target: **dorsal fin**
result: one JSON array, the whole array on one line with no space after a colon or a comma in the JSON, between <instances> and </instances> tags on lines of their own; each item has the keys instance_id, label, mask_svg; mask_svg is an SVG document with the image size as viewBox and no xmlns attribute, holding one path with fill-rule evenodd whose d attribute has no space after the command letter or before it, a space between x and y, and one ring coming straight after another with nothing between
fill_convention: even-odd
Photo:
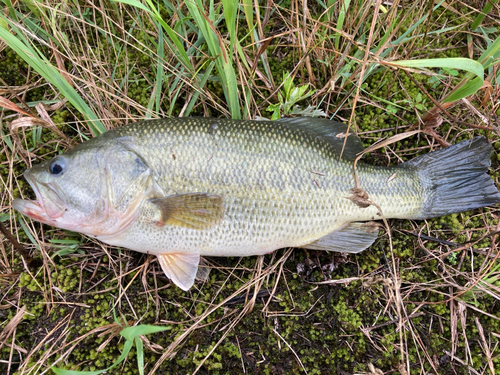
<instances>
[{"instance_id":1,"label":"dorsal fin","mask_svg":"<svg viewBox=\"0 0 500 375\"><path fill-rule=\"evenodd\" d=\"M351 128L344 149L344 141L348 126L340 122L320 118L306 117L296 117L294 118L283 118L275 121L285 124L291 128L299 129L310 133L330 143L338 154L342 154L342 159L354 160L360 152L364 150L361 140L354 132Z\"/></svg>"}]
</instances>

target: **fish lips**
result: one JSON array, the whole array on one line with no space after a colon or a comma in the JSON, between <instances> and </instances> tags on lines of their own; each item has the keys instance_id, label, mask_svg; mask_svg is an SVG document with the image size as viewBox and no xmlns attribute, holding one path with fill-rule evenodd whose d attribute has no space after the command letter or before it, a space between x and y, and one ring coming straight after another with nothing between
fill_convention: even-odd
<instances>
[{"instance_id":1,"label":"fish lips","mask_svg":"<svg viewBox=\"0 0 500 375\"><path fill-rule=\"evenodd\" d=\"M30 169L24 173L24 176L32 188L36 195L37 200L32 200L14 199L13 204L14 209L35 220L51 225L55 225L57 219L61 218L66 210L66 204L64 200L56 190L50 183L45 183L38 180L33 174Z\"/></svg>"}]
</instances>

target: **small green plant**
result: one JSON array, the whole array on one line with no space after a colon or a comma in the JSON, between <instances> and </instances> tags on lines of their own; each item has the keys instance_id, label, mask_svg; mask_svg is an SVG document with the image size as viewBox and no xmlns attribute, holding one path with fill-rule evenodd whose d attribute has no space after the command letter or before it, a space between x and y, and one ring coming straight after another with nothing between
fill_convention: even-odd
<instances>
[{"instance_id":1,"label":"small green plant","mask_svg":"<svg viewBox=\"0 0 500 375\"><path fill-rule=\"evenodd\" d=\"M500 264L496 264L486 276L473 285L473 287L465 292L459 299L463 301L471 304L477 307L481 305L478 301L478 298L486 294L497 295L500 290Z\"/></svg>"},{"instance_id":2,"label":"small green plant","mask_svg":"<svg viewBox=\"0 0 500 375\"><path fill-rule=\"evenodd\" d=\"M57 375L98 375L106 372L118 365L126 359L135 342L137 354L138 371L142 375L144 374L144 356L143 343L141 337L139 336L162 331L169 330L171 327L162 327L150 325L137 325L139 326L128 327L124 328L119 334L126 339L121 355L111 366L103 370L91 371L84 371L68 370L52 367L51 370Z\"/></svg>"},{"instance_id":3,"label":"small green plant","mask_svg":"<svg viewBox=\"0 0 500 375\"><path fill-rule=\"evenodd\" d=\"M317 117L326 115L323 111L317 110L312 106L308 106L306 109L302 110L296 103L313 95L316 90L309 90L309 84L305 84L300 86L296 86L293 81L293 75L288 72L283 72L283 81L282 88L278 93L279 103L270 105L267 109L273 112L271 120L276 120L287 115L297 115Z\"/></svg>"},{"instance_id":4,"label":"small green plant","mask_svg":"<svg viewBox=\"0 0 500 375\"><path fill-rule=\"evenodd\" d=\"M386 107L386 111L391 114L395 114L397 113L397 109L394 105L390 104Z\"/></svg>"},{"instance_id":5,"label":"small green plant","mask_svg":"<svg viewBox=\"0 0 500 375\"><path fill-rule=\"evenodd\" d=\"M451 265L457 265L458 261L458 257L457 252L452 252L447 258L447 259Z\"/></svg>"},{"instance_id":6,"label":"small green plant","mask_svg":"<svg viewBox=\"0 0 500 375\"><path fill-rule=\"evenodd\" d=\"M414 103L414 107L417 109L422 111L427 110L425 103L427 100L427 98L424 98L421 93L418 93L415 98Z\"/></svg>"},{"instance_id":7,"label":"small green plant","mask_svg":"<svg viewBox=\"0 0 500 375\"><path fill-rule=\"evenodd\" d=\"M84 243L84 238L82 237L79 239L54 239L50 240L54 248L59 249L50 256L53 258L56 256L60 256L62 257L69 254L77 253L83 255L84 251L78 248Z\"/></svg>"},{"instance_id":8,"label":"small green plant","mask_svg":"<svg viewBox=\"0 0 500 375\"><path fill-rule=\"evenodd\" d=\"M438 87L441 82L441 77L445 77L446 75L447 74L454 77L458 76L459 72L456 69L443 67L443 68L438 71L437 75L429 77L428 83L432 85L432 89L434 89L438 88Z\"/></svg>"}]
</instances>

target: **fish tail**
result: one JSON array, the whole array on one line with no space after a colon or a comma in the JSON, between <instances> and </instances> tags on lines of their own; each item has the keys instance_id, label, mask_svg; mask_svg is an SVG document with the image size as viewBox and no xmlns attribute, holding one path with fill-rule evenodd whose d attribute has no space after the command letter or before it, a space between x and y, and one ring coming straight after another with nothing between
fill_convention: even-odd
<instances>
[{"instance_id":1,"label":"fish tail","mask_svg":"<svg viewBox=\"0 0 500 375\"><path fill-rule=\"evenodd\" d=\"M417 169L424 186L426 198L420 215L416 215L413 219L422 219L443 216L448 214L472 210L481 207L492 205L500 202L500 194L493 180L487 173L491 163L490 157L494 149L485 137L476 137L471 140L463 141L450 147L426 154L404 163L400 167L412 167Z\"/></svg>"}]
</instances>

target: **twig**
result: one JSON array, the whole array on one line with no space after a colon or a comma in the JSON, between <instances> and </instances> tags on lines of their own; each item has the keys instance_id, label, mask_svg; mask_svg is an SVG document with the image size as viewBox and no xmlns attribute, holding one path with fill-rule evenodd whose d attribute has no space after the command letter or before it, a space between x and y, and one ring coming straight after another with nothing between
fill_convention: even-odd
<instances>
[{"instance_id":1,"label":"twig","mask_svg":"<svg viewBox=\"0 0 500 375\"><path fill-rule=\"evenodd\" d=\"M280 335L276 329L273 329L273 333L275 333L279 338L283 340L283 341L292 352L296 358L298 362L306 374L308 373L306 369L300 359L300 358L294 350L286 340Z\"/></svg>"},{"instance_id":2,"label":"twig","mask_svg":"<svg viewBox=\"0 0 500 375\"><path fill-rule=\"evenodd\" d=\"M444 240L443 240L433 237L421 234L413 233L413 232L401 229L398 231L408 234L410 234L418 238L420 238L424 240L427 240L436 242L450 246L457 247L462 245L456 243Z\"/></svg>"},{"instance_id":3,"label":"twig","mask_svg":"<svg viewBox=\"0 0 500 375\"><path fill-rule=\"evenodd\" d=\"M363 327L363 331L369 332L369 331L383 327L397 323L401 320L397 319L392 319L392 320L376 325L370 327L364 328ZM414 318L421 316L425 314L425 312L417 312L419 313L412 314L406 317L405 317L404 321L407 321Z\"/></svg>"},{"instance_id":4,"label":"twig","mask_svg":"<svg viewBox=\"0 0 500 375\"><path fill-rule=\"evenodd\" d=\"M224 306L226 306L236 304L240 304L245 302L249 299L253 298L255 294L254 292L249 292L248 295L240 296L231 299L224 304ZM271 295L269 289L264 289L266 290L261 290L257 293L257 297L255 298L265 298L270 296Z\"/></svg>"},{"instance_id":5,"label":"twig","mask_svg":"<svg viewBox=\"0 0 500 375\"><path fill-rule=\"evenodd\" d=\"M23 258L29 268L38 268L41 264L40 260L32 258L29 253L4 226L0 221L0 230L5 237L11 242L15 250L17 250Z\"/></svg>"}]
</instances>

